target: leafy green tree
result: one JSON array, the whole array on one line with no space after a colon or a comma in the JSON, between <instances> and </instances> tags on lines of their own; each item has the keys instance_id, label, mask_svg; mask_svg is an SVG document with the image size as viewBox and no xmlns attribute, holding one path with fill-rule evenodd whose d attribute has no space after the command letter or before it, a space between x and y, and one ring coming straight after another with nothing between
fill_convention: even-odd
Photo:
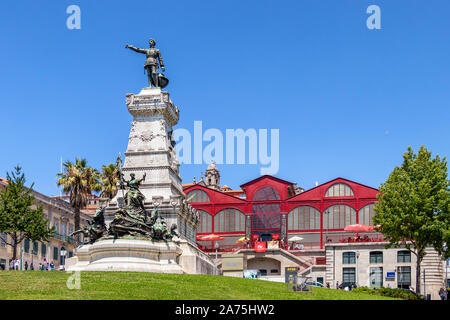
<instances>
[{"instance_id":1,"label":"leafy green tree","mask_svg":"<svg viewBox=\"0 0 450 320\"><path fill-rule=\"evenodd\" d=\"M111 199L117 194L118 188L117 190L117 185L119 182L118 169L116 165L111 163L110 164L102 166L102 175L101 179L102 185L102 190L101 197L103 197Z\"/></svg>"},{"instance_id":2,"label":"leafy green tree","mask_svg":"<svg viewBox=\"0 0 450 320\"><path fill-rule=\"evenodd\" d=\"M56 184L59 186L63 186L63 192L70 195L70 203L74 210L74 219L75 231L80 229L80 210L87 205L88 198L92 193L92 191L99 191L103 188L99 179L101 176L97 169L87 166L87 160L85 159L76 158L74 163L67 161L63 164L65 168L65 172L57 174L58 179ZM79 241L79 234L76 238L77 244Z\"/></svg>"},{"instance_id":3,"label":"leafy green tree","mask_svg":"<svg viewBox=\"0 0 450 320\"><path fill-rule=\"evenodd\" d=\"M32 241L41 241L46 242L53 234L55 228L49 228L49 222L44 213L42 205L35 207L35 199L32 194L34 182L29 188L25 187L25 176L20 167L16 165L15 172L7 173L7 183L4 190L0 190L0 231L9 235L12 241L8 242L7 239L2 239L6 244L12 247L13 251L12 260L17 259L17 248L24 239L28 239Z\"/></svg>"},{"instance_id":4,"label":"leafy green tree","mask_svg":"<svg viewBox=\"0 0 450 320\"><path fill-rule=\"evenodd\" d=\"M420 265L425 255L425 248L432 245L444 258L450 256L445 244L449 242L450 214L450 182L447 175L447 163L445 157L441 160L438 155L433 159L430 152L422 145L417 155L410 146L403 156L403 162L400 167L396 166L384 184L379 188L378 201L375 207L374 223L380 226L375 229L382 233L389 242L388 247L396 247L403 246L417 257L416 272L416 279L417 293L420 293L420 280L421 272Z\"/></svg>"}]
</instances>

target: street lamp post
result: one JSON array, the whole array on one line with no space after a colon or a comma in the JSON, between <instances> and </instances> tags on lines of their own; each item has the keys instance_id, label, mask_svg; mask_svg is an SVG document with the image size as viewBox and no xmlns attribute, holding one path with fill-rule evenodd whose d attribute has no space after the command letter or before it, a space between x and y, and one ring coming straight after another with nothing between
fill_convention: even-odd
<instances>
[{"instance_id":1,"label":"street lamp post","mask_svg":"<svg viewBox=\"0 0 450 320\"><path fill-rule=\"evenodd\" d=\"M355 281L358 286L359 286L358 281L358 265L359 255L360 255L359 251L356 251L356 264Z\"/></svg>"},{"instance_id":2,"label":"street lamp post","mask_svg":"<svg viewBox=\"0 0 450 320\"><path fill-rule=\"evenodd\" d=\"M216 240L215 245L216 246L214 246L216 250L215 257L215 262L217 267L218 252L219 244Z\"/></svg>"},{"instance_id":3,"label":"street lamp post","mask_svg":"<svg viewBox=\"0 0 450 320\"><path fill-rule=\"evenodd\" d=\"M65 257L67 252L64 247L61 247L60 253L61 257L61 259L60 270L65 264Z\"/></svg>"}]
</instances>

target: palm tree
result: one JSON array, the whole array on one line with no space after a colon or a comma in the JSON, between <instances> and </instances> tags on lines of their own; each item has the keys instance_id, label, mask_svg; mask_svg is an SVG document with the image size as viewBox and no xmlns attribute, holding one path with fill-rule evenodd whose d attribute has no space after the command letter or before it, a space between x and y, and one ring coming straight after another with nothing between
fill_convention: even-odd
<instances>
[{"instance_id":1,"label":"palm tree","mask_svg":"<svg viewBox=\"0 0 450 320\"><path fill-rule=\"evenodd\" d=\"M101 183L99 182L100 174L97 169L87 166L87 162L86 159L82 159L76 158L74 163L67 161L63 164L65 168L65 172L56 174L58 178L57 183L58 186L63 186L63 191L66 193L70 193L70 203L74 210L75 231L80 229L80 210L87 205L88 198L94 190L97 192L101 190ZM79 235L77 235L76 241L79 242Z\"/></svg>"},{"instance_id":2,"label":"palm tree","mask_svg":"<svg viewBox=\"0 0 450 320\"><path fill-rule=\"evenodd\" d=\"M112 199L117 193L118 192L117 185L119 182L118 169L116 165L111 163L110 164L102 166L102 175L101 179L102 185L102 190L101 197Z\"/></svg>"}]
</instances>

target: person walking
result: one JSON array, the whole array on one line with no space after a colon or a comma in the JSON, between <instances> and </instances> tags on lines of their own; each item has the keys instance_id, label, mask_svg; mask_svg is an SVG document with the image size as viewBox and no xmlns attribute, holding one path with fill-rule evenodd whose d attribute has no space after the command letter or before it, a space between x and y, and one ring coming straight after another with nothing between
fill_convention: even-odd
<instances>
[{"instance_id":1,"label":"person walking","mask_svg":"<svg viewBox=\"0 0 450 320\"><path fill-rule=\"evenodd\" d=\"M34 266L33 263L31 263L30 268L30 270L34 270Z\"/></svg>"},{"instance_id":2,"label":"person walking","mask_svg":"<svg viewBox=\"0 0 450 320\"><path fill-rule=\"evenodd\" d=\"M28 262L26 261L24 266L26 271L27 269L28 271Z\"/></svg>"},{"instance_id":3,"label":"person walking","mask_svg":"<svg viewBox=\"0 0 450 320\"><path fill-rule=\"evenodd\" d=\"M330 285L328 281L326 284L326 288L330 288Z\"/></svg>"},{"instance_id":4,"label":"person walking","mask_svg":"<svg viewBox=\"0 0 450 320\"><path fill-rule=\"evenodd\" d=\"M350 292L352 290L353 286L352 282L350 282L349 286L348 287Z\"/></svg>"},{"instance_id":5,"label":"person walking","mask_svg":"<svg viewBox=\"0 0 450 320\"><path fill-rule=\"evenodd\" d=\"M42 263L39 263L39 270L42 271L43 270Z\"/></svg>"},{"instance_id":6,"label":"person walking","mask_svg":"<svg viewBox=\"0 0 450 320\"><path fill-rule=\"evenodd\" d=\"M339 281L336 281L336 289L339 289Z\"/></svg>"},{"instance_id":7,"label":"person walking","mask_svg":"<svg viewBox=\"0 0 450 320\"><path fill-rule=\"evenodd\" d=\"M439 297L440 295L441 300L447 300L447 296L445 290L444 292L444 288L440 288L439 293Z\"/></svg>"},{"instance_id":8,"label":"person walking","mask_svg":"<svg viewBox=\"0 0 450 320\"><path fill-rule=\"evenodd\" d=\"M19 270L19 266L20 264L19 259L16 259L14 262L14 268L15 270Z\"/></svg>"}]
</instances>

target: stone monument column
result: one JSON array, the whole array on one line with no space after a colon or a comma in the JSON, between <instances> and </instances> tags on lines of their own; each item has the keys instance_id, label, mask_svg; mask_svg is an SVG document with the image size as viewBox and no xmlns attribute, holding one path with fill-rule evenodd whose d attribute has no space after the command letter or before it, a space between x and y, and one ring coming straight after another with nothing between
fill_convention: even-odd
<instances>
[{"instance_id":1,"label":"stone monument column","mask_svg":"<svg viewBox=\"0 0 450 320\"><path fill-rule=\"evenodd\" d=\"M185 202L185 195L182 188L179 172L179 163L176 156L175 145L172 139L172 129L179 121L179 110L172 102L167 91L163 91L159 88L146 87L138 94L127 93L126 98L126 105L133 118L131 126L124 164L122 169L125 179L129 179L132 172L139 179L146 175L145 179L140 185L140 190L145 197L144 204L147 213L156 207L159 213L166 221L168 226L176 222L180 237L192 243L196 242L196 231L197 215L195 210ZM108 224L114 217L114 212L124 204L124 193L120 188L115 198L111 200L105 214L105 219Z\"/></svg>"}]
</instances>

